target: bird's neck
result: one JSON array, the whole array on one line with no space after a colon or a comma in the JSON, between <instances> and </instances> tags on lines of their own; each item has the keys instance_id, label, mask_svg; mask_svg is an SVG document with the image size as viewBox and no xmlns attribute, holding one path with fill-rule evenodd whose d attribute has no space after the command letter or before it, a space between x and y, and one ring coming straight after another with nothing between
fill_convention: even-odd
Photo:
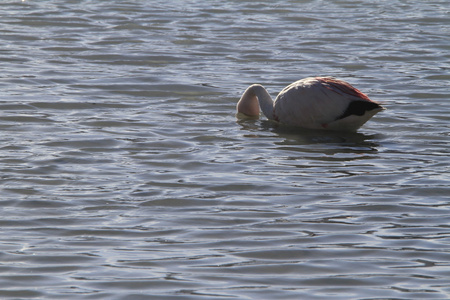
<instances>
[{"instance_id":1,"label":"bird's neck","mask_svg":"<svg viewBox=\"0 0 450 300\"><path fill-rule=\"evenodd\" d=\"M259 103L261 109L263 113L268 119L273 120L273 101L270 95L264 87L260 85L254 85L253 88L256 96L257 96Z\"/></svg>"},{"instance_id":2,"label":"bird's neck","mask_svg":"<svg viewBox=\"0 0 450 300\"><path fill-rule=\"evenodd\" d=\"M238 111L248 115L259 115L259 106L264 114L268 119L273 119L273 101L271 97L267 91L262 85L254 84L245 91L237 105Z\"/></svg>"}]
</instances>

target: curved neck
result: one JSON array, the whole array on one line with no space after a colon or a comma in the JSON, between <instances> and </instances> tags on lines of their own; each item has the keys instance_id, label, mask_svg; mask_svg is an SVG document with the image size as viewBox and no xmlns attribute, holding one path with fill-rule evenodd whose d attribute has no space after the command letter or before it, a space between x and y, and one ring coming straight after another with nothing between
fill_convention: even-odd
<instances>
[{"instance_id":1,"label":"curved neck","mask_svg":"<svg viewBox=\"0 0 450 300\"><path fill-rule=\"evenodd\" d=\"M273 101L266 89L261 85L255 84L248 87L237 104L237 111L245 114L251 116L259 116L259 106L263 113L268 119L273 120Z\"/></svg>"}]
</instances>

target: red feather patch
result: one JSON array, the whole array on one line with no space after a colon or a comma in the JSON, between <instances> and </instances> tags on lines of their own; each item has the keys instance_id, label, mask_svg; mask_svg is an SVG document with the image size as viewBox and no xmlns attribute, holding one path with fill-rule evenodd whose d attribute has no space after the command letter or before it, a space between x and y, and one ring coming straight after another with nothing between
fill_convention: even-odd
<instances>
[{"instance_id":1,"label":"red feather patch","mask_svg":"<svg viewBox=\"0 0 450 300\"><path fill-rule=\"evenodd\" d=\"M371 101L368 96L363 93L348 83L334 78L328 77L316 77L317 81L318 80L328 89L341 94L345 94L353 96L367 101Z\"/></svg>"}]
</instances>

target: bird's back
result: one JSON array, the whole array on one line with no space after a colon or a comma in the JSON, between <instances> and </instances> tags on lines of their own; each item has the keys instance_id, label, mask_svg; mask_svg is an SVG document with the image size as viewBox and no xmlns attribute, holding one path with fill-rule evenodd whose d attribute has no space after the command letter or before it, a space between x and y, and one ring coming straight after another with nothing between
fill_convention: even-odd
<instances>
[{"instance_id":1,"label":"bird's back","mask_svg":"<svg viewBox=\"0 0 450 300\"><path fill-rule=\"evenodd\" d=\"M373 109L378 108L383 109L378 104L372 101L364 94L347 83L330 77L310 77L294 82L282 90L277 97L274 104L274 119L285 124L315 129L334 129L353 130L357 129L374 115L378 111ZM359 108L359 112L352 111ZM350 103L360 103L356 105Z\"/></svg>"}]
</instances>

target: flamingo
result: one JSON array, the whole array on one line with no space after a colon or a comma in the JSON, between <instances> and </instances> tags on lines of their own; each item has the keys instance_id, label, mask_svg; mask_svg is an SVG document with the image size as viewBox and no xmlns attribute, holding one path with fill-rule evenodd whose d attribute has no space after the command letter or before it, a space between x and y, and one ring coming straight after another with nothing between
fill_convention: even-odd
<instances>
[{"instance_id":1,"label":"flamingo","mask_svg":"<svg viewBox=\"0 0 450 300\"><path fill-rule=\"evenodd\" d=\"M308 77L295 82L284 88L273 101L266 89L262 85L254 84L247 88L236 105L237 113L256 118L260 113L260 108L265 116L270 120L283 124L312 129L320 129L346 131L355 131L376 114L385 109L379 104L371 100L363 93L345 81L330 77Z\"/></svg>"}]
</instances>

